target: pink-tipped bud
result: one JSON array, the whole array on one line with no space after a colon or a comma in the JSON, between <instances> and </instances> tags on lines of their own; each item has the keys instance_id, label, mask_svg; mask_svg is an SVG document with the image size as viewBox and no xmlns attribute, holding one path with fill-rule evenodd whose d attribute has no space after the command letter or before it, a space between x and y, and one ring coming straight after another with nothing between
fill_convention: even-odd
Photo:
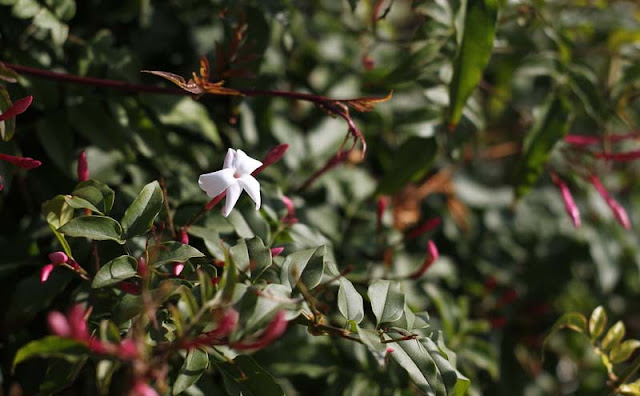
<instances>
[{"instance_id":1,"label":"pink-tipped bud","mask_svg":"<svg viewBox=\"0 0 640 396\"><path fill-rule=\"evenodd\" d=\"M137 273L143 278L147 276L149 272L149 269L145 258L143 257L139 257L137 261Z\"/></svg>"},{"instance_id":2,"label":"pink-tipped bud","mask_svg":"<svg viewBox=\"0 0 640 396\"><path fill-rule=\"evenodd\" d=\"M97 354L101 354L112 353L113 351L112 345L108 344L105 344L101 341L95 338L90 338L89 337L88 342L89 349L93 352Z\"/></svg>"},{"instance_id":3,"label":"pink-tipped bud","mask_svg":"<svg viewBox=\"0 0 640 396\"><path fill-rule=\"evenodd\" d=\"M361 60L362 66L363 66L365 70L369 71L375 68L375 63L372 58L366 55L364 55Z\"/></svg>"},{"instance_id":4,"label":"pink-tipped bud","mask_svg":"<svg viewBox=\"0 0 640 396\"><path fill-rule=\"evenodd\" d=\"M180 232L180 241L181 243L186 245L189 244L189 237L187 232L185 229L181 229Z\"/></svg>"},{"instance_id":5,"label":"pink-tipped bud","mask_svg":"<svg viewBox=\"0 0 640 396\"><path fill-rule=\"evenodd\" d=\"M67 316L68 320L71 330L71 334L73 338L80 340L89 340L89 334L87 324L85 318L86 310L79 304L72 306Z\"/></svg>"},{"instance_id":6,"label":"pink-tipped bud","mask_svg":"<svg viewBox=\"0 0 640 396\"><path fill-rule=\"evenodd\" d=\"M286 315L285 311L279 311L267 327L260 338L256 341L251 343L237 343L232 345L233 348L241 350L256 349L262 348L270 344L281 336L285 332L287 325Z\"/></svg>"},{"instance_id":7,"label":"pink-tipped bud","mask_svg":"<svg viewBox=\"0 0 640 396\"><path fill-rule=\"evenodd\" d=\"M432 230L439 226L441 223L441 219L437 217L436 218L432 218L424 222L420 226L408 233L405 239L407 240L411 240L416 238L423 234Z\"/></svg>"},{"instance_id":8,"label":"pink-tipped bud","mask_svg":"<svg viewBox=\"0 0 640 396\"><path fill-rule=\"evenodd\" d=\"M181 262L175 262L173 268L173 275L175 276L179 276L184 269L185 268L185 264Z\"/></svg>"},{"instance_id":9,"label":"pink-tipped bud","mask_svg":"<svg viewBox=\"0 0 640 396\"><path fill-rule=\"evenodd\" d=\"M54 264L48 264L41 268L40 279L41 283L44 283L49 279L50 275L54 268Z\"/></svg>"},{"instance_id":10,"label":"pink-tipped bud","mask_svg":"<svg viewBox=\"0 0 640 396\"><path fill-rule=\"evenodd\" d=\"M295 207L293 202L290 198L286 196L282 196L281 199L287 210L287 216L294 216L295 214Z\"/></svg>"},{"instance_id":11,"label":"pink-tipped bud","mask_svg":"<svg viewBox=\"0 0 640 396\"><path fill-rule=\"evenodd\" d=\"M564 141L569 144L577 146L584 146L597 144L601 142L600 138L595 136L581 135L577 135L571 134L565 136Z\"/></svg>"},{"instance_id":12,"label":"pink-tipped bud","mask_svg":"<svg viewBox=\"0 0 640 396\"><path fill-rule=\"evenodd\" d=\"M270 249L272 258L273 257L275 257L279 255L284 251L284 247L275 247Z\"/></svg>"},{"instance_id":13,"label":"pink-tipped bud","mask_svg":"<svg viewBox=\"0 0 640 396\"><path fill-rule=\"evenodd\" d=\"M87 160L86 152L84 150L79 153L78 157L77 172L78 181L81 182L89 180L89 170Z\"/></svg>"},{"instance_id":14,"label":"pink-tipped bud","mask_svg":"<svg viewBox=\"0 0 640 396\"><path fill-rule=\"evenodd\" d=\"M581 223L580 213L578 208L567 185L556 174L551 172L552 180L560 190L566 211L573 223L575 228L580 227Z\"/></svg>"},{"instance_id":15,"label":"pink-tipped bud","mask_svg":"<svg viewBox=\"0 0 640 396\"><path fill-rule=\"evenodd\" d=\"M625 152L619 153L598 152L593 154L597 158L615 161L620 161L624 162L628 161L632 161L640 159L640 150L636 150L632 151Z\"/></svg>"},{"instance_id":16,"label":"pink-tipped bud","mask_svg":"<svg viewBox=\"0 0 640 396\"><path fill-rule=\"evenodd\" d=\"M148 384L140 380L137 380L132 388L131 392L131 396L158 396L158 394L156 390Z\"/></svg>"},{"instance_id":17,"label":"pink-tipped bud","mask_svg":"<svg viewBox=\"0 0 640 396\"><path fill-rule=\"evenodd\" d=\"M117 353L118 357L124 360L130 360L135 359L138 355L138 351L137 344L131 339L124 339L118 346Z\"/></svg>"},{"instance_id":18,"label":"pink-tipped bud","mask_svg":"<svg viewBox=\"0 0 640 396\"><path fill-rule=\"evenodd\" d=\"M252 174L254 177L260 173L267 167L280 160L284 155L287 150L288 150L289 146L288 144L281 144L272 148L267 154L262 161L263 165L256 169Z\"/></svg>"},{"instance_id":19,"label":"pink-tipped bud","mask_svg":"<svg viewBox=\"0 0 640 396\"><path fill-rule=\"evenodd\" d=\"M386 349L386 353L389 354L393 353L395 350L395 349L391 347L387 347Z\"/></svg>"},{"instance_id":20,"label":"pink-tipped bud","mask_svg":"<svg viewBox=\"0 0 640 396\"><path fill-rule=\"evenodd\" d=\"M384 215L385 212L389 204L389 197L385 196L380 196L377 201L377 209L376 213L377 223L377 228L379 231L382 227L382 222Z\"/></svg>"},{"instance_id":21,"label":"pink-tipped bud","mask_svg":"<svg viewBox=\"0 0 640 396\"><path fill-rule=\"evenodd\" d=\"M229 334L234 331L237 326L239 319L239 314L236 310L232 309L228 309L224 314L218 324L218 327L212 331L207 333L206 336L207 339L216 339L221 338Z\"/></svg>"},{"instance_id":22,"label":"pink-tipped bud","mask_svg":"<svg viewBox=\"0 0 640 396\"><path fill-rule=\"evenodd\" d=\"M612 197L610 195L601 182L597 176L593 175L590 180L593 185L610 208L616 219L624 228L628 230L631 228L631 224L625 209Z\"/></svg>"},{"instance_id":23,"label":"pink-tipped bud","mask_svg":"<svg viewBox=\"0 0 640 396\"><path fill-rule=\"evenodd\" d=\"M26 111L29 106L31 105L33 98L32 96L27 96L27 97L16 100L10 108L6 111L0 115L0 121L3 121L7 119L15 117L20 114Z\"/></svg>"},{"instance_id":24,"label":"pink-tipped bud","mask_svg":"<svg viewBox=\"0 0 640 396\"><path fill-rule=\"evenodd\" d=\"M0 153L0 160L3 160L21 168L28 170L36 168L40 166L41 162L32 158L26 157L21 157L4 154Z\"/></svg>"},{"instance_id":25,"label":"pink-tipped bud","mask_svg":"<svg viewBox=\"0 0 640 396\"><path fill-rule=\"evenodd\" d=\"M422 266L416 271L409 276L410 279L417 279L421 277L433 264L439 257L439 253L437 247L433 241L429 240L427 246L427 256L423 262Z\"/></svg>"},{"instance_id":26,"label":"pink-tipped bud","mask_svg":"<svg viewBox=\"0 0 640 396\"><path fill-rule=\"evenodd\" d=\"M61 312L53 311L48 314L47 320L48 326L52 334L62 337L70 337L72 333L70 325L67 319Z\"/></svg>"},{"instance_id":27,"label":"pink-tipped bud","mask_svg":"<svg viewBox=\"0 0 640 396\"><path fill-rule=\"evenodd\" d=\"M56 265L59 264L67 263L69 259L67 255L64 252L59 251L55 252L49 253L48 257L52 264Z\"/></svg>"}]
</instances>

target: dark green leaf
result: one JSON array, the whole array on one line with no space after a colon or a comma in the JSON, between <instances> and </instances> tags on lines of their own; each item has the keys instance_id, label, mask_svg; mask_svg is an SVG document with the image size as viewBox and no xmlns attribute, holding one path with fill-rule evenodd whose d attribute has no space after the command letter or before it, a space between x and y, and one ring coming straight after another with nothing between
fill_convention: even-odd
<instances>
[{"instance_id":1,"label":"dark green leaf","mask_svg":"<svg viewBox=\"0 0 640 396\"><path fill-rule=\"evenodd\" d=\"M223 377L225 389L228 395L233 396L283 396L284 392L274 379L273 376L256 363L251 357L243 355L239 355L234 360L233 364L229 363L221 364L218 367Z\"/></svg>"},{"instance_id":2,"label":"dark green leaf","mask_svg":"<svg viewBox=\"0 0 640 396\"><path fill-rule=\"evenodd\" d=\"M40 281L39 274L34 274L19 281L13 286L13 290L6 314L5 320L9 324L27 322L40 312L51 307L52 302L67 286L72 278L71 272L64 269L54 269L49 278L43 285Z\"/></svg>"},{"instance_id":3,"label":"dark green leaf","mask_svg":"<svg viewBox=\"0 0 640 396\"><path fill-rule=\"evenodd\" d=\"M126 211L121 221L124 233L123 239L127 239L134 236L143 234L149 230L154 220L162 208L163 202L163 194L158 182L154 182L147 184Z\"/></svg>"},{"instance_id":4,"label":"dark green leaf","mask_svg":"<svg viewBox=\"0 0 640 396\"><path fill-rule=\"evenodd\" d=\"M92 288L99 288L113 285L137 275L136 267L137 263L135 257L124 255L110 261L100 268L94 277L92 283Z\"/></svg>"},{"instance_id":5,"label":"dark green leaf","mask_svg":"<svg viewBox=\"0 0 640 396\"><path fill-rule=\"evenodd\" d=\"M65 196L65 200L67 204L71 207L75 209L88 209L95 213L102 215L104 214L99 210L92 204L88 201L82 198L75 196Z\"/></svg>"},{"instance_id":6,"label":"dark green leaf","mask_svg":"<svg viewBox=\"0 0 640 396\"><path fill-rule=\"evenodd\" d=\"M389 169L387 169L381 180L379 187L380 192L387 194L392 194L397 192L410 182L417 181L428 173L431 167L437 151L437 145L435 139L413 136L403 143L394 155L394 159Z\"/></svg>"},{"instance_id":7,"label":"dark green leaf","mask_svg":"<svg viewBox=\"0 0 640 396\"><path fill-rule=\"evenodd\" d=\"M498 15L498 0L467 0L462 38L454 65L454 73L449 91L450 103L448 121L451 126L456 126L460 120L466 101L482 78L482 74L489 61L492 52L495 33L495 28Z\"/></svg>"},{"instance_id":8,"label":"dark green leaf","mask_svg":"<svg viewBox=\"0 0 640 396\"><path fill-rule=\"evenodd\" d=\"M339 279L340 284L338 292L338 308L341 314L349 321L353 321L357 324L363 320L364 316L363 298L356 290L352 283L343 277Z\"/></svg>"},{"instance_id":9,"label":"dark green leaf","mask_svg":"<svg viewBox=\"0 0 640 396\"><path fill-rule=\"evenodd\" d=\"M70 386L75 380L88 359L88 356L84 356L73 362L69 362L62 360L53 361L48 365L44 380L41 384L39 389L41 393L50 394L54 394Z\"/></svg>"},{"instance_id":10,"label":"dark green leaf","mask_svg":"<svg viewBox=\"0 0 640 396\"><path fill-rule=\"evenodd\" d=\"M209 365L209 358L207 353L199 348L189 350L189 351L174 383L172 394L177 395L184 391L196 382L201 376Z\"/></svg>"},{"instance_id":11,"label":"dark green leaf","mask_svg":"<svg viewBox=\"0 0 640 396\"><path fill-rule=\"evenodd\" d=\"M157 267L164 264L175 262L184 262L192 258L205 256L204 254L195 248L189 245L186 245L176 241L169 241L154 246L152 247L149 262L149 266Z\"/></svg>"},{"instance_id":12,"label":"dark green leaf","mask_svg":"<svg viewBox=\"0 0 640 396\"><path fill-rule=\"evenodd\" d=\"M71 195L77 196L90 202L95 206L101 209L103 213L108 214L112 209L115 198L115 193L110 187L105 184L95 180L88 180L78 184Z\"/></svg>"},{"instance_id":13,"label":"dark green leaf","mask_svg":"<svg viewBox=\"0 0 640 396\"><path fill-rule=\"evenodd\" d=\"M569 129L570 108L568 103L562 96L556 96L546 107L532 129L528 134L525 140L523 149L524 153L517 167L514 180L516 198L522 197L531 189L540 176L552 150L557 142L565 136Z\"/></svg>"},{"instance_id":14,"label":"dark green leaf","mask_svg":"<svg viewBox=\"0 0 640 396\"><path fill-rule=\"evenodd\" d=\"M265 246L263 241L259 237L255 237L246 241L246 243L250 260L252 272L252 279L257 280L272 264L272 258L270 249Z\"/></svg>"},{"instance_id":15,"label":"dark green leaf","mask_svg":"<svg viewBox=\"0 0 640 396\"><path fill-rule=\"evenodd\" d=\"M77 237L83 237L94 240L111 240L122 243L121 237L122 229L119 223L112 218L104 216L84 216L73 219L57 230L66 236Z\"/></svg>"},{"instance_id":16,"label":"dark green leaf","mask_svg":"<svg viewBox=\"0 0 640 396\"><path fill-rule=\"evenodd\" d=\"M301 280L309 290L316 287L321 281L324 269L324 264L323 260L324 252L324 246L321 247L313 248L293 253L287 256L281 270L281 282L292 289L296 288L297 284Z\"/></svg>"},{"instance_id":17,"label":"dark green leaf","mask_svg":"<svg viewBox=\"0 0 640 396\"><path fill-rule=\"evenodd\" d=\"M13 361L13 367L26 360L37 357L44 358L55 357L75 361L80 358L80 354L87 353L86 345L81 342L68 338L53 336L48 336L41 339L33 341L20 348L16 354Z\"/></svg>"},{"instance_id":18,"label":"dark green leaf","mask_svg":"<svg viewBox=\"0 0 640 396\"><path fill-rule=\"evenodd\" d=\"M368 295L371 302L372 310L376 318L378 325L387 322L393 322L397 320L402 316L404 309L405 299L404 295L398 291L398 287L387 280L378 280L370 285L368 289Z\"/></svg>"}]
</instances>

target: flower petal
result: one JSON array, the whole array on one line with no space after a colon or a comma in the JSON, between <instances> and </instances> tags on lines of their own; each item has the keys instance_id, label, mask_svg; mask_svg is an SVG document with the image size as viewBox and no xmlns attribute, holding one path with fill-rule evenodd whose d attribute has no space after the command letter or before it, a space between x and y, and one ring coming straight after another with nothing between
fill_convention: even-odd
<instances>
[{"instance_id":1,"label":"flower petal","mask_svg":"<svg viewBox=\"0 0 640 396\"><path fill-rule=\"evenodd\" d=\"M222 213L224 217L228 217L231 211L234 207L238 200L241 193L242 189L238 183L233 184L228 186L226 197L225 204L223 208Z\"/></svg>"},{"instance_id":2,"label":"flower petal","mask_svg":"<svg viewBox=\"0 0 640 396\"><path fill-rule=\"evenodd\" d=\"M231 185L237 185L237 181L234 177L234 169L222 169L222 170L210 173L200 175L198 182L201 189L206 192L209 197L216 197L227 189Z\"/></svg>"},{"instance_id":3,"label":"flower petal","mask_svg":"<svg viewBox=\"0 0 640 396\"><path fill-rule=\"evenodd\" d=\"M244 175L237 179L239 184L247 193L256 204L256 210L260 209L261 202L260 189L260 185L258 181L254 177L250 175Z\"/></svg>"},{"instance_id":4,"label":"flower petal","mask_svg":"<svg viewBox=\"0 0 640 396\"><path fill-rule=\"evenodd\" d=\"M236 150L229 148L226 155L223 166L223 169L226 169L234 167L234 165L236 157Z\"/></svg>"},{"instance_id":5,"label":"flower petal","mask_svg":"<svg viewBox=\"0 0 640 396\"><path fill-rule=\"evenodd\" d=\"M241 150L238 149L236 152L236 156L235 160L234 167L239 175L249 175L261 166L262 166L262 162L261 162L250 157L245 153Z\"/></svg>"}]
</instances>

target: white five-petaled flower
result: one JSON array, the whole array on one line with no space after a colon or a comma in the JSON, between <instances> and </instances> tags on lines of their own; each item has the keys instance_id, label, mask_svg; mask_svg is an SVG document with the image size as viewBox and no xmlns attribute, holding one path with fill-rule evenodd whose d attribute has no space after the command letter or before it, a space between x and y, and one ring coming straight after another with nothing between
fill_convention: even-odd
<instances>
[{"instance_id":1,"label":"white five-petaled flower","mask_svg":"<svg viewBox=\"0 0 640 396\"><path fill-rule=\"evenodd\" d=\"M242 191L244 189L247 193L256 204L256 211L260 208L261 202L259 182L252 176L252 172L262 166L261 162L250 157L241 150L236 150L229 148L224 161L223 169L215 172L200 175L198 182L201 189L206 192L209 197L215 197L226 191L226 199L224 207L222 211L223 216L227 217L237 202Z\"/></svg>"}]
</instances>

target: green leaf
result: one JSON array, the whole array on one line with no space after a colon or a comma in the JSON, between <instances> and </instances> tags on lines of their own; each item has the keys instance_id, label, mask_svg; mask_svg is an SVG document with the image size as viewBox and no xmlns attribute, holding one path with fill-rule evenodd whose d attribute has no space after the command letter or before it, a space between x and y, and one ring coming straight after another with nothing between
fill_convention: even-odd
<instances>
[{"instance_id":1,"label":"green leaf","mask_svg":"<svg viewBox=\"0 0 640 396\"><path fill-rule=\"evenodd\" d=\"M233 258L225 250L225 264L224 271L220 280L220 287L216 298L221 297L223 302L228 302L232 301L234 294L235 289L238 282L238 271Z\"/></svg>"},{"instance_id":2,"label":"green leaf","mask_svg":"<svg viewBox=\"0 0 640 396\"><path fill-rule=\"evenodd\" d=\"M640 396L640 380L635 381L635 382L627 384L623 384L618 388L618 392L622 395L625 396Z\"/></svg>"},{"instance_id":3,"label":"green leaf","mask_svg":"<svg viewBox=\"0 0 640 396\"><path fill-rule=\"evenodd\" d=\"M119 243L123 243L121 239L122 228L118 222L112 218L104 216L84 216L73 219L58 229L58 231L67 236L76 237L83 237L94 240L112 240Z\"/></svg>"},{"instance_id":4,"label":"green leaf","mask_svg":"<svg viewBox=\"0 0 640 396\"><path fill-rule=\"evenodd\" d=\"M5 82L12 83L16 83L18 78L18 74L17 73L0 62L0 80Z\"/></svg>"},{"instance_id":5,"label":"green leaf","mask_svg":"<svg viewBox=\"0 0 640 396\"><path fill-rule=\"evenodd\" d=\"M360 339L367 348L372 354L380 367L384 367L386 363L385 358L387 354L387 345L381 342L379 334L375 331L361 328L360 326L357 326L357 331Z\"/></svg>"},{"instance_id":6,"label":"green leaf","mask_svg":"<svg viewBox=\"0 0 640 396\"><path fill-rule=\"evenodd\" d=\"M48 336L41 339L33 341L20 348L16 354L13 361L13 367L28 359L37 357L42 358L48 358L53 357L65 359L71 361L75 361L80 358L80 354L86 353L87 349L84 343L68 338L53 336Z\"/></svg>"},{"instance_id":7,"label":"green leaf","mask_svg":"<svg viewBox=\"0 0 640 396\"><path fill-rule=\"evenodd\" d=\"M237 244L229 249L229 253L233 259L235 264L239 271L246 272L250 272L250 261L248 252L246 244L244 239L240 239Z\"/></svg>"},{"instance_id":8,"label":"green leaf","mask_svg":"<svg viewBox=\"0 0 640 396\"><path fill-rule=\"evenodd\" d=\"M609 356L612 363L616 364L621 363L629 359L634 352L640 347L640 341L633 339L627 340L615 346L611 351Z\"/></svg>"},{"instance_id":9,"label":"green leaf","mask_svg":"<svg viewBox=\"0 0 640 396\"><path fill-rule=\"evenodd\" d=\"M44 394L54 394L70 386L75 380L81 371L88 359L88 356L83 356L76 361L70 362L58 359L49 363L45 375L45 377L39 388L39 391Z\"/></svg>"},{"instance_id":10,"label":"green leaf","mask_svg":"<svg viewBox=\"0 0 640 396\"><path fill-rule=\"evenodd\" d=\"M285 393L275 380L272 375L259 365L251 357L244 355L239 355L234 359L233 363L225 363L218 366L223 377L225 390L229 396L281 396Z\"/></svg>"},{"instance_id":11,"label":"green leaf","mask_svg":"<svg viewBox=\"0 0 640 396\"><path fill-rule=\"evenodd\" d=\"M102 215L104 214L99 210L92 204L88 201L82 198L75 196L65 196L64 198L66 203L71 207L75 209L88 209L95 213Z\"/></svg>"},{"instance_id":12,"label":"green leaf","mask_svg":"<svg viewBox=\"0 0 640 396\"><path fill-rule=\"evenodd\" d=\"M247 240L246 243L251 264L252 274L252 279L257 280L272 264L272 258L270 249L265 246L263 241L258 237L254 237L254 238Z\"/></svg>"},{"instance_id":13,"label":"green leaf","mask_svg":"<svg viewBox=\"0 0 640 396\"><path fill-rule=\"evenodd\" d=\"M394 194L410 182L417 181L427 174L431 167L437 152L437 145L434 138L425 138L416 136L412 136L402 144L394 155L394 159L389 169L387 169L381 180L379 187L380 192L384 194Z\"/></svg>"},{"instance_id":14,"label":"green leaf","mask_svg":"<svg viewBox=\"0 0 640 396\"><path fill-rule=\"evenodd\" d=\"M154 220L162 208L163 202L163 194L158 182L154 182L147 184L126 211L121 221L124 232L123 239L127 239L133 236L145 234L150 229Z\"/></svg>"},{"instance_id":15,"label":"green leaf","mask_svg":"<svg viewBox=\"0 0 640 396\"><path fill-rule=\"evenodd\" d=\"M356 290L352 283L343 277L339 279L340 286L338 292L338 308L341 314L349 321L353 321L357 324L363 320L364 316L363 298Z\"/></svg>"},{"instance_id":16,"label":"green leaf","mask_svg":"<svg viewBox=\"0 0 640 396\"><path fill-rule=\"evenodd\" d=\"M149 265L153 267L157 267L164 264L175 262L184 262L192 258L199 257L204 257L204 254L197 249L189 245L186 245L176 241L168 241L154 246L151 250L149 261Z\"/></svg>"},{"instance_id":17,"label":"green leaf","mask_svg":"<svg viewBox=\"0 0 640 396\"><path fill-rule=\"evenodd\" d=\"M52 199L44 202L41 209L43 215L49 224L56 229L57 229L64 225L72 219L75 211L66 202L65 196L59 195Z\"/></svg>"},{"instance_id":18,"label":"green leaf","mask_svg":"<svg viewBox=\"0 0 640 396\"><path fill-rule=\"evenodd\" d=\"M108 214L111 210L113 206L115 198L115 193L110 187L103 183L93 180L88 180L78 184L71 195L79 197L84 199L91 203L98 208L100 208L103 213Z\"/></svg>"},{"instance_id":19,"label":"green leaf","mask_svg":"<svg viewBox=\"0 0 640 396\"><path fill-rule=\"evenodd\" d=\"M597 306L594 310L591 315L589 322L589 332L593 340L598 337L602 334L607 323L607 316L606 312L602 306Z\"/></svg>"},{"instance_id":20,"label":"green leaf","mask_svg":"<svg viewBox=\"0 0 640 396\"><path fill-rule=\"evenodd\" d=\"M92 288L99 288L113 285L137 275L136 267L137 263L135 258L127 255L123 255L110 261L100 268L94 277L92 283Z\"/></svg>"},{"instance_id":21,"label":"green leaf","mask_svg":"<svg viewBox=\"0 0 640 396\"><path fill-rule=\"evenodd\" d=\"M554 146L560 140L566 135L569 129L570 107L567 101L562 96L556 96L553 100L549 102L540 117L526 137L523 148L524 154L516 168L514 180L516 198L520 198L529 192L540 176Z\"/></svg>"},{"instance_id":22,"label":"green leaf","mask_svg":"<svg viewBox=\"0 0 640 396\"><path fill-rule=\"evenodd\" d=\"M208 355L204 350L196 348L189 351L174 383L172 391L173 395L177 395L184 391L192 385L197 382L209 365L209 359Z\"/></svg>"},{"instance_id":23,"label":"green leaf","mask_svg":"<svg viewBox=\"0 0 640 396\"><path fill-rule=\"evenodd\" d=\"M397 290L399 285L397 284L393 284L387 280L378 280L370 285L368 289L368 294L371 304L373 312L376 317L377 323L379 325L386 322L393 322L400 319L404 311L405 296Z\"/></svg>"},{"instance_id":24,"label":"green leaf","mask_svg":"<svg viewBox=\"0 0 640 396\"><path fill-rule=\"evenodd\" d=\"M625 333L625 326L622 321L618 321L609 329L602 341L602 348L605 350L610 350L616 347L624 337Z\"/></svg>"},{"instance_id":25,"label":"green leaf","mask_svg":"<svg viewBox=\"0 0 640 396\"><path fill-rule=\"evenodd\" d=\"M218 231L211 229L199 226L191 226L188 231L190 235L200 238L204 241L205 246L208 252L214 257L219 260L224 260L224 252L223 248L224 244L220 238Z\"/></svg>"},{"instance_id":26,"label":"green leaf","mask_svg":"<svg viewBox=\"0 0 640 396\"><path fill-rule=\"evenodd\" d=\"M457 125L461 118L465 103L481 79L483 71L488 64L492 52L495 33L495 28L498 15L498 0L467 0L461 42L454 65L454 72L449 90L450 104L448 121L451 126Z\"/></svg>"},{"instance_id":27,"label":"green leaf","mask_svg":"<svg viewBox=\"0 0 640 396\"><path fill-rule=\"evenodd\" d=\"M7 325L12 325L28 323L37 314L50 307L55 298L59 296L65 289L73 277L70 271L62 269L54 269L49 278L43 285L40 281L38 273L25 277L12 286L13 291L7 309L5 318Z\"/></svg>"},{"instance_id":28,"label":"green leaf","mask_svg":"<svg viewBox=\"0 0 640 396\"><path fill-rule=\"evenodd\" d=\"M310 290L316 287L321 282L324 270L324 246L318 247L295 252L287 256L281 270L281 280L282 284L289 285L290 289L295 289L300 280Z\"/></svg>"},{"instance_id":29,"label":"green leaf","mask_svg":"<svg viewBox=\"0 0 640 396\"><path fill-rule=\"evenodd\" d=\"M567 313L562 316L556 321L551 330L549 336L561 329L568 328L579 333L587 333L587 321L585 316L579 313Z\"/></svg>"}]
</instances>

